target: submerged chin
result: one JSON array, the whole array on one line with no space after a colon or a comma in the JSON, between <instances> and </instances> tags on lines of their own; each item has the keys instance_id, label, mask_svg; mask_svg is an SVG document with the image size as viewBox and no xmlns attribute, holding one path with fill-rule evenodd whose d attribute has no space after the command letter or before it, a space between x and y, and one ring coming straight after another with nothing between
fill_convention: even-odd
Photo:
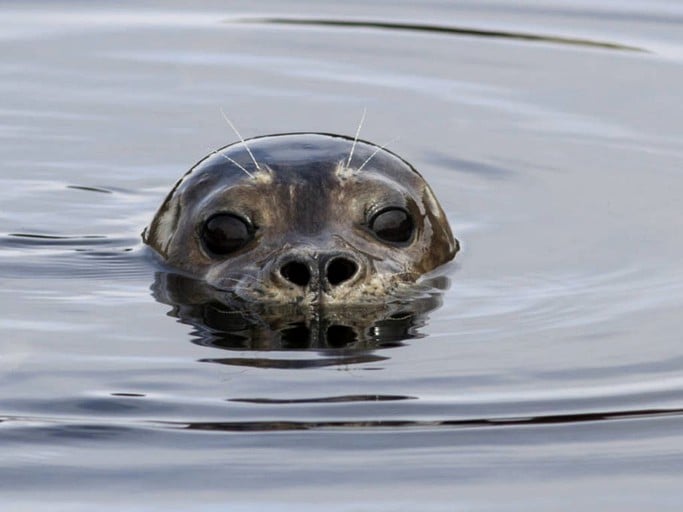
<instances>
[{"instance_id":1,"label":"submerged chin","mask_svg":"<svg viewBox=\"0 0 683 512\"><path fill-rule=\"evenodd\" d=\"M245 303L254 305L291 306L317 308L337 308L359 306L378 306L402 300L407 300L424 292L424 286L418 285L412 280L403 280L396 275L374 276L370 279L352 285L329 288L312 286L303 288L294 286L280 286L270 282L264 281L257 276L246 274L240 277L233 275L209 282L212 287L226 296L231 296Z\"/></svg>"}]
</instances>

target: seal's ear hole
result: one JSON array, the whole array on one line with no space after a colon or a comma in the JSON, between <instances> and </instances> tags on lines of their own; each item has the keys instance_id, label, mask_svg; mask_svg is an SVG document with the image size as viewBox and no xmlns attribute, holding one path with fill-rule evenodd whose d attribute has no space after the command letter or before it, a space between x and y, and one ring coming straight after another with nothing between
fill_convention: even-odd
<instances>
[{"instance_id":1,"label":"seal's ear hole","mask_svg":"<svg viewBox=\"0 0 683 512\"><path fill-rule=\"evenodd\" d=\"M373 216L369 223L369 227L379 239L392 243L403 243L407 242L412 238L414 230L414 224L410 215L405 209L397 207L392 207L381 210Z\"/></svg>"},{"instance_id":2,"label":"seal's ear hole","mask_svg":"<svg viewBox=\"0 0 683 512\"><path fill-rule=\"evenodd\" d=\"M239 249L245 245L253 238L254 230L250 223L241 217L233 214L221 213L213 216L206 221L202 229L201 236L203 244L210 253L221 256L229 254Z\"/></svg>"}]
</instances>

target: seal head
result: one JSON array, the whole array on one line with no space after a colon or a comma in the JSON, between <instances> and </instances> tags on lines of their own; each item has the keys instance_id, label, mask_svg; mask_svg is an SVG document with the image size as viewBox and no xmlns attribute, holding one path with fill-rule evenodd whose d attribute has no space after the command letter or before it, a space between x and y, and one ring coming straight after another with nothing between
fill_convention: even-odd
<instances>
[{"instance_id":1,"label":"seal head","mask_svg":"<svg viewBox=\"0 0 683 512\"><path fill-rule=\"evenodd\" d=\"M187 275L203 280L216 289L250 301L284 304L357 304L386 302L388 296L398 297L420 276L451 260L460 248L432 191L418 172L400 157L371 143L331 134L299 133L259 137L225 147L207 156L182 177L168 195L143 235L144 242L154 249L165 263Z\"/></svg>"}]
</instances>

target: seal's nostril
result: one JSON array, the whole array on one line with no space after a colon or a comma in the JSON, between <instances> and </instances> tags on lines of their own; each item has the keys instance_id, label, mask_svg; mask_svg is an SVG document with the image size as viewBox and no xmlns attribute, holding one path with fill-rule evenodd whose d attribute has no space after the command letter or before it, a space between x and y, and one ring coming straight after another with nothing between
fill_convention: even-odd
<instances>
[{"instance_id":1,"label":"seal's nostril","mask_svg":"<svg viewBox=\"0 0 683 512\"><path fill-rule=\"evenodd\" d=\"M302 287L305 287L311 281L311 274L307 265L303 263L295 261L284 264L280 269L280 273L284 278L292 283Z\"/></svg>"},{"instance_id":2,"label":"seal's nostril","mask_svg":"<svg viewBox=\"0 0 683 512\"><path fill-rule=\"evenodd\" d=\"M334 286L338 285L352 278L358 270L358 265L353 261L344 257L338 257L331 260L327 266L325 275L329 283Z\"/></svg>"}]
</instances>

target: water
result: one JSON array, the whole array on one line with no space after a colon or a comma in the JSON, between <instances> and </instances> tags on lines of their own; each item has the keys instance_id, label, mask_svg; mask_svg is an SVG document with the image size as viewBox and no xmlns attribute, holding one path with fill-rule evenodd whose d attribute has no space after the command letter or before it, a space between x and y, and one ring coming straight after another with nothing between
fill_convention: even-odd
<instances>
[{"instance_id":1,"label":"water","mask_svg":"<svg viewBox=\"0 0 683 512\"><path fill-rule=\"evenodd\" d=\"M683 305L682 168L683 8L676 2L613 1L600 3L543 0L538 2L400 2L365 3L249 2L154 3L6 2L2 7L0 82L0 330L0 490L6 510L121 510L320 510L575 510L680 510L683 465L681 310ZM354 132L364 107L368 113L362 137L390 147L417 166L434 188L464 249L447 271L452 284L428 319L400 331L397 342L361 348L284 347L278 351L206 342L207 337L152 294L160 277L140 246L140 234L173 182L198 159L235 138L220 115L223 108L245 136L294 131Z\"/></svg>"}]
</instances>

